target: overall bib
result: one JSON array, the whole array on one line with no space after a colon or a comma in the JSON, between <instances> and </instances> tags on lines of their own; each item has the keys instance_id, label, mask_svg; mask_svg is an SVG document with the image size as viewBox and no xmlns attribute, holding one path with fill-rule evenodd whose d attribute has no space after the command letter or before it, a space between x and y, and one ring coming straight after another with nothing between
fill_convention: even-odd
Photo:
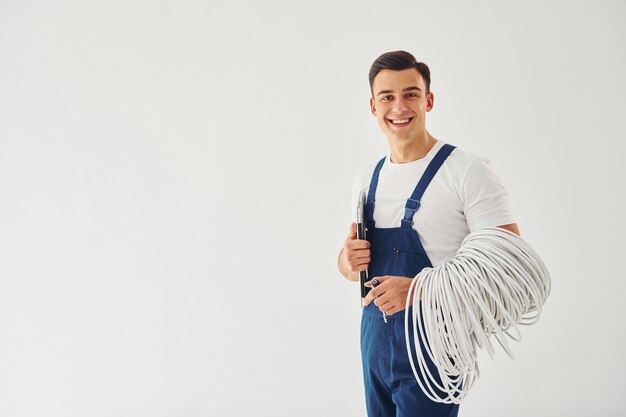
<instances>
[{"instance_id":1,"label":"overall bib","mask_svg":"<svg viewBox=\"0 0 626 417\"><path fill-rule=\"evenodd\" d=\"M372 302L363 309L361 323L361 350L367 412L369 417L404 417L413 416L436 417L442 416L455 417L458 413L459 405L436 403L429 399L422 391L416 380L411 368L407 353L404 329L405 310L390 315L386 324L383 319L383 312ZM419 207L422 196L434 176L455 147L446 143L438 152L429 164L405 206L405 213L400 226L395 228L376 228L373 215L378 177L385 160L381 159L375 169L370 183L364 215L367 229L366 238L370 242L371 258L367 273L370 278L388 275L400 276L413 278L424 268L432 265L413 226L413 217ZM434 376L438 376L435 366L426 355L429 368ZM412 354L415 359L414 336L410 331ZM420 339L421 346L425 343Z\"/></svg>"}]
</instances>

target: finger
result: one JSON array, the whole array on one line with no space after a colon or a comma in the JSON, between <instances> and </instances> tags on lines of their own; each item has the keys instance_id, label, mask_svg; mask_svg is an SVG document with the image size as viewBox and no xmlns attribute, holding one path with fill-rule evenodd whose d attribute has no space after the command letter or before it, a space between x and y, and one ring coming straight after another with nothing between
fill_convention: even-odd
<instances>
[{"instance_id":1,"label":"finger","mask_svg":"<svg viewBox=\"0 0 626 417\"><path fill-rule=\"evenodd\" d=\"M347 250L346 249L349 258L357 258L369 257L371 253L370 249L365 248L355 249L348 245Z\"/></svg>"},{"instance_id":2,"label":"finger","mask_svg":"<svg viewBox=\"0 0 626 417\"><path fill-rule=\"evenodd\" d=\"M375 288L377 288L377 293L379 297L383 295L385 292L391 288L387 279L385 279L385 277L378 276L380 277L375 277L371 279L373 281L375 278L378 282L378 283Z\"/></svg>"},{"instance_id":3,"label":"finger","mask_svg":"<svg viewBox=\"0 0 626 417\"><path fill-rule=\"evenodd\" d=\"M352 222L349 229L349 236L348 236L350 240L355 240L357 237L357 226L355 222Z\"/></svg>"},{"instance_id":4,"label":"finger","mask_svg":"<svg viewBox=\"0 0 626 417\"><path fill-rule=\"evenodd\" d=\"M382 277L377 277L378 280L381 284L386 281L390 279L390 278L394 278L391 276L380 276Z\"/></svg>"},{"instance_id":5,"label":"finger","mask_svg":"<svg viewBox=\"0 0 626 417\"><path fill-rule=\"evenodd\" d=\"M371 291L369 292L363 300L363 302L364 306L368 306L372 300L374 298L371 295Z\"/></svg>"},{"instance_id":6,"label":"finger","mask_svg":"<svg viewBox=\"0 0 626 417\"><path fill-rule=\"evenodd\" d=\"M400 311L404 310L404 308L400 308L394 305L390 307L385 310L388 316L392 315Z\"/></svg>"},{"instance_id":7,"label":"finger","mask_svg":"<svg viewBox=\"0 0 626 417\"><path fill-rule=\"evenodd\" d=\"M369 258L350 258L348 261L348 266L351 271L364 271L368 269L369 263Z\"/></svg>"},{"instance_id":8,"label":"finger","mask_svg":"<svg viewBox=\"0 0 626 417\"><path fill-rule=\"evenodd\" d=\"M359 272L366 271L368 268L368 264L366 263L364 264L360 264L356 266L353 270L355 272Z\"/></svg>"},{"instance_id":9,"label":"finger","mask_svg":"<svg viewBox=\"0 0 626 417\"><path fill-rule=\"evenodd\" d=\"M387 314L390 315L400 312L405 310L406 306L404 302L397 302L392 304L395 304L387 309Z\"/></svg>"},{"instance_id":10,"label":"finger","mask_svg":"<svg viewBox=\"0 0 626 417\"><path fill-rule=\"evenodd\" d=\"M375 303L378 307L379 306L383 305L391 300L391 296L387 293L385 289L381 287L381 284L374 288L376 288L376 292Z\"/></svg>"},{"instance_id":11,"label":"finger","mask_svg":"<svg viewBox=\"0 0 626 417\"><path fill-rule=\"evenodd\" d=\"M369 263L370 259L370 254L364 251L358 251L354 253L353 253L350 259L358 263Z\"/></svg>"},{"instance_id":12,"label":"finger","mask_svg":"<svg viewBox=\"0 0 626 417\"><path fill-rule=\"evenodd\" d=\"M371 279L364 284L364 285L369 288L376 288L378 287L378 283L376 287L373 287L372 283L373 281L377 281L379 282L380 277L376 276L369 278ZM375 293L373 294L379 296L379 294L380 290L373 290L369 293Z\"/></svg>"},{"instance_id":13,"label":"finger","mask_svg":"<svg viewBox=\"0 0 626 417\"><path fill-rule=\"evenodd\" d=\"M392 304L390 304L390 300L389 300L385 298L379 297L374 300L375 305L378 306L381 311L387 310L388 307L392 306Z\"/></svg>"},{"instance_id":14,"label":"finger","mask_svg":"<svg viewBox=\"0 0 626 417\"><path fill-rule=\"evenodd\" d=\"M348 262L354 263L354 264L369 263L370 257L370 255L369 250L349 250L347 253L347 258Z\"/></svg>"},{"instance_id":15,"label":"finger","mask_svg":"<svg viewBox=\"0 0 626 417\"><path fill-rule=\"evenodd\" d=\"M370 290L364 299L364 305L366 306L370 304L372 300L376 299L377 295L377 291L376 288L374 288ZM369 281L364 285L370 284L370 288L371 287L371 283Z\"/></svg>"},{"instance_id":16,"label":"finger","mask_svg":"<svg viewBox=\"0 0 626 417\"><path fill-rule=\"evenodd\" d=\"M387 297L385 297L385 293L381 293L373 299L375 305L380 307L389 302L389 298Z\"/></svg>"},{"instance_id":17,"label":"finger","mask_svg":"<svg viewBox=\"0 0 626 417\"><path fill-rule=\"evenodd\" d=\"M357 239L355 238L354 240L350 240L347 244L350 249L355 250L369 249L370 247L370 242L366 240L361 239Z\"/></svg>"}]
</instances>

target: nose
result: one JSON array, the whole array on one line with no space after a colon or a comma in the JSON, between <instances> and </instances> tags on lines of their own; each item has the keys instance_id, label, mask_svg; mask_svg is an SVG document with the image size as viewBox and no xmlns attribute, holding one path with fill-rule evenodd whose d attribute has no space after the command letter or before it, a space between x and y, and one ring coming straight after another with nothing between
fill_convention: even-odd
<instances>
[{"instance_id":1,"label":"nose","mask_svg":"<svg viewBox=\"0 0 626 417\"><path fill-rule=\"evenodd\" d=\"M400 99L394 101L392 108L392 112L397 114L401 114L405 112L407 108L404 98L398 98Z\"/></svg>"}]
</instances>

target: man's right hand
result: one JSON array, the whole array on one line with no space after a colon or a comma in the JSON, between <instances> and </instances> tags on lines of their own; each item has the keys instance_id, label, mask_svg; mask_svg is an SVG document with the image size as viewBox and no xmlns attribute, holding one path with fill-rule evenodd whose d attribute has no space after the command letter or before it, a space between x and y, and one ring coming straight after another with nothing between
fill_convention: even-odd
<instances>
[{"instance_id":1,"label":"man's right hand","mask_svg":"<svg viewBox=\"0 0 626 417\"><path fill-rule=\"evenodd\" d=\"M367 270L370 262L370 242L366 240L357 239L357 224L353 222L350 227L348 236L344 242L342 249L342 263L350 272L357 272Z\"/></svg>"}]
</instances>

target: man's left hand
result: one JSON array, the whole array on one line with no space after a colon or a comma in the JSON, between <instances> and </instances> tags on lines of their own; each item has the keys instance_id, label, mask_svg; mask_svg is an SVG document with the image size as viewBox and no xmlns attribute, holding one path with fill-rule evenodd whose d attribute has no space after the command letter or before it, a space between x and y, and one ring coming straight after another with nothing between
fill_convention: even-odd
<instances>
[{"instance_id":1,"label":"man's left hand","mask_svg":"<svg viewBox=\"0 0 626 417\"><path fill-rule=\"evenodd\" d=\"M405 309L408 291L412 281L412 278L396 276L384 276L380 277L373 277L381 283L376 287L372 289L371 281L366 282L365 286L371 289L368 294L364 299L364 306L367 306L373 300L375 305L379 307L380 310L388 315L392 315ZM413 302L413 297L411 297L410 306Z\"/></svg>"}]
</instances>

